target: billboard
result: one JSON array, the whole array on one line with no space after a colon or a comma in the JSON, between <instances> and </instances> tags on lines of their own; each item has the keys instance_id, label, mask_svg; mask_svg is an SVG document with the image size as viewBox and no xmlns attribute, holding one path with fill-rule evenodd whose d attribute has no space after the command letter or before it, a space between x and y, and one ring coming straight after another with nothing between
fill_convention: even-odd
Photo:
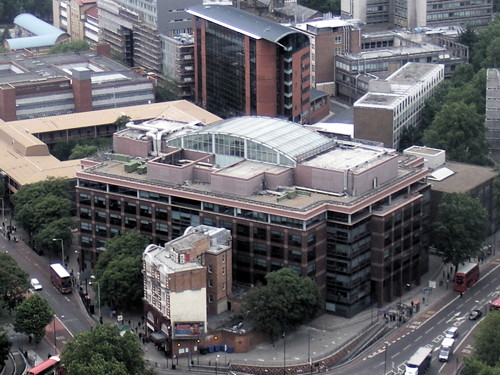
<instances>
[{"instance_id":1,"label":"billboard","mask_svg":"<svg viewBox=\"0 0 500 375\"><path fill-rule=\"evenodd\" d=\"M204 322L178 322L174 324L173 334L175 338L196 338L205 333L204 326Z\"/></svg>"}]
</instances>

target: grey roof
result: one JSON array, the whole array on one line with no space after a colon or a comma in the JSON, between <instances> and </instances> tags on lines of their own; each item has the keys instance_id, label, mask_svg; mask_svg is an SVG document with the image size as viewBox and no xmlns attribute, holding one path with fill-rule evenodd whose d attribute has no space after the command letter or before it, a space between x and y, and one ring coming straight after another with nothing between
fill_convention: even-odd
<instances>
[{"instance_id":1,"label":"grey roof","mask_svg":"<svg viewBox=\"0 0 500 375\"><path fill-rule=\"evenodd\" d=\"M276 118L256 116L246 116L227 119L201 129L197 134L222 134L249 139L262 144L270 148L275 149L296 160L311 156L327 149L331 148L332 144L330 139L315 132L299 124Z\"/></svg>"},{"instance_id":2,"label":"grey roof","mask_svg":"<svg viewBox=\"0 0 500 375\"><path fill-rule=\"evenodd\" d=\"M28 13L24 13L16 16L13 23L27 30L36 35L60 35L65 33L56 27Z\"/></svg>"},{"instance_id":3,"label":"grey roof","mask_svg":"<svg viewBox=\"0 0 500 375\"><path fill-rule=\"evenodd\" d=\"M55 45L61 35L54 34L50 35L43 35L37 36L8 39L6 41L9 50L25 49L41 47L47 47Z\"/></svg>"},{"instance_id":4,"label":"grey roof","mask_svg":"<svg viewBox=\"0 0 500 375\"><path fill-rule=\"evenodd\" d=\"M291 34L298 32L290 28L251 14L230 6L216 5L197 5L188 9L187 12L193 15L207 20L256 39L264 39L275 43L284 37Z\"/></svg>"}]
</instances>

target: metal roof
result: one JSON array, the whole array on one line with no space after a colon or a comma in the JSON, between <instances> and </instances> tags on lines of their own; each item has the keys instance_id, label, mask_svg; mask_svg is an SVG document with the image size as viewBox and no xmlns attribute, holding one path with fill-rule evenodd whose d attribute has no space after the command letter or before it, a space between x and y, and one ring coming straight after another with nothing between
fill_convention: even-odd
<instances>
[{"instance_id":1,"label":"metal roof","mask_svg":"<svg viewBox=\"0 0 500 375\"><path fill-rule=\"evenodd\" d=\"M56 27L28 13L24 13L19 15L14 19L14 23L22 28L27 30L36 35L60 35L65 33Z\"/></svg>"},{"instance_id":2,"label":"metal roof","mask_svg":"<svg viewBox=\"0 0 500 375\"><path fill-rule=\"evenodd\" d=\"M287 35L299 32L282 25L251 14L230 6L216 5L196 5L188 9L187 12L193 15L207 20L253 38L256 39L264 39L275 43Z\"/></svg>"},{"instance_id":3,"label":"metal roof","mask_svg":"<svg viewBox=\"0 0 500 375\"><path fill-rule=\"evenodd\" d=\"M53 34L51 35L44 35L28 37L17 38L11 39L7 39L6 42L8 46L8 49L12 50L23 49L27 48L46 47L55 45L57 41L61 34Z\"/></svg>"},{"instance_id":4,"label":"metal roof","mask_svg":"<svg viewBox=\"0 0 500 375\"><path fill-rule=\"evenodd\" d=\"M315 132L299 124L277 118L254 116L246 116L231 118L202 128L197 134L222 134L249 139L262 144L270 148L275 149L296 160L316 154L327 149L331 148L332 144L330 139Z\"/></svg>"}]
</instances>

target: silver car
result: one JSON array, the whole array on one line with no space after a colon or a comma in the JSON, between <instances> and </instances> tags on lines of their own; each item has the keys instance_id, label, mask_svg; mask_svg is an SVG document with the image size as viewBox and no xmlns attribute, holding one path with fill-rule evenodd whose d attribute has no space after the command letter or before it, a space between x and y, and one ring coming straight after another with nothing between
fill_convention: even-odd
<instances>
[{"instance_id":1,"label":"silver car","mask_svg":"<svg viewBox=\"0 0 500 375\"><path fill-rule=\"evenodd\" d=\"M30 283L32 287L35 291L43 289L41 284L38 280L37 278L32 278L30 281Z\"/></svg>"}]
</instances>

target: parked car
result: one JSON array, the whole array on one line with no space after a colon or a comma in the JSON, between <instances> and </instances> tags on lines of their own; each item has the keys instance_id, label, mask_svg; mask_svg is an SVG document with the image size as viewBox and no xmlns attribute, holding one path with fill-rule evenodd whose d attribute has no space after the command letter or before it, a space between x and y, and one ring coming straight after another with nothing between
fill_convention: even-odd
<instances>
[{"instance_id":1,"label":"parked car","mask_svg":"<svg viewBox=\"0 0 500 375\"><path fill-rule=\"evenodd\" d=\"M476 320L481 317L483 311L475 309L473 310L472 310L469 316L469 320Z\"/></svg>"},{"instance_id":2,"label":"parked car","mask_svg":"<svg viewBox=\"0 0 500 375\"><path fill-rule=\"evenodd\" d=\"M42 285L41 284L38 280L37 278L32 278L30 282L31 285L34 290L40 290L42 289Z\"/></svg>"},{"instance_id":3,"label":"parked car","mask_svg":"<svg viewBox=\"0 0 500 375\"><path fill-rule=\"evenodd\" d=\"M458 327L456 326L450 326L445 332L445 338L453 338L453 339L457 337L458 335Z\"/></svg>"}]
</instances>

